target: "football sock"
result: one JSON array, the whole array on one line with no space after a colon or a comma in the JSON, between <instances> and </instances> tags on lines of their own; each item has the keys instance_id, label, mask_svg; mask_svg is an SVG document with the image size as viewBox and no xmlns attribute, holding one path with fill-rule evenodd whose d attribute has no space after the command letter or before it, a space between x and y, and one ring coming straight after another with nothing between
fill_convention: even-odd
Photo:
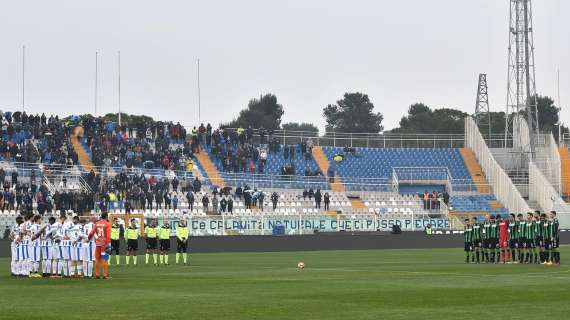
<instances>
[{"instance_id":1,"label":"football sock","mask_svg":"<svg viewBox=\"0 0 570 320\"><path fill-rule=\"evenodd\" d=\"M83 272L84 273L83 276L89 276L87 275L88 271L88 261L84 260L82 264Z\"/></svg>"},{"instance_id":2,"label":"football sock","mask_svg":"<svg viewBox=\"0 0 570 320\"><path fill-rule=\"evenodd\" d=\"M175 259L175 263L178 264L179 263L180 253L176 253Z\"/></svg>"},{"instance_id":3,"label":"football sock","mask_svg":"<svg viewBox=\"0 0 570 320\"><path fill-rule=\"evenodd\" d=\"M87 271L87 275L88 277L92 277L93 275L93 261L88 261Z\"/></svg>"},{"instance_id":4,"label":"football sock","mask_svg":"<svg viewBox=\"0 0 570 320\"><path fill-rule=\"evenodd\" d=\"M165 263L168 264L169 256L167 253L165 256Z\"/></svg>"},{"instance_id":5,"label":"football sock","mask_svg":"<svg viewBox=\"0 0 570 320\"><path fill-rule=\"evenodd\" d=\"M100 272L99 267L102 263L102 260L101 259L97 259L95 262L95 273L96 277L99 277L100 276Z\"/></svg>"},{"instance_id":6,"label":"football sock","mask_svg":"<svg viewBox=\"0 0 570 320\"><path fill-rule=\"evenodd\" d=\"M126 265L129 265L130 261L130 256L128 255L126 255Z\"/></svg>"},{"instance_id":7,"label":"football sock","mask_svg":"<svg viewBox=\"0 0 570 320\"><path fill-rule=\"evenodd\" d=\"M164 264L164 256L162 253L160 256L160 264Z\"/></svg>"},{"instance_id":8,"label":"football sock","mask_svg":"<svg viewBox=\"0 0 570 320\"><path fill-rule=\"evenodd\" d=\"M150 256L147 252L145 255L145 264L148 264L149 262L149 258Z\"/></svg>"},{"instance_id":9,"label":"football sock","mask_svg":"<svg viewBox=\"0 0 570 320\"><path fill-rule=\"evenodd\" d=\"M108 268L108 264L107 261L103 260L102 262L103 274L106 278L107 277L109 276Z\"/></svg>"},{"instance_id":10,"label":"football sock","mask_svg":"<svg viewBox=\"0 0 570 320\"><path fill-rule=\"evenodd\" d=\"M158 256L159 255L155 253L154 252L153 257L154 264L157 264Z\"/></svg>"},{"instance_id":11,"label":"football sock","mask_svg":"<svg viewBox=\"0 0 570 320\"><path fill-rule=\"evenodd\" d=\"M184 264L187 264L187 260L188 256L187 258L187 253L183 253L182 256L183 254L183 258Z\"/></svg>"},{"instance_id":12,"label":"football sock","mask_svg":"<svg viewBox=\"0 0 570 320\"><path fill-rule=\"evenodd\" d=\"M136 265L137 265L137 256L135 256L137 255L133 256L133 264Z\"/></svg>"},{"instance_id":13,"label":"football sock","mask_svg":"<svg viewBox=\"0 0 570 320\"><path fill-rule=\"evenodd\" d=\"M76 262L77 274L78 276L82 276L83 274L83 264L79 261Z\"/></svg>"},{"instance_id":14,"label":"football sock","mask_svg":"<svg viewBox=\"0 0 570 320\"><path fill-rule=\"evenodd\" d=\"M116 265L120 265L120 255L116 255Z\"/></svg>"}]
</instances>

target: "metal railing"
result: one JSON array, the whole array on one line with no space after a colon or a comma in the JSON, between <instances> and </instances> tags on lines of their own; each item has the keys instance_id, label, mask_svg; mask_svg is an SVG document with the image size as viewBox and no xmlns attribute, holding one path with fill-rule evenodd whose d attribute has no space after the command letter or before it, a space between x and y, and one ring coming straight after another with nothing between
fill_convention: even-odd
<instances>
[{"instance_id":1,"label":"metal railing","mask_svg":"<svg viewBox=\"0 0 570 320\"><path fill-rule=\"evenodd\" d=\"M466 147L470 148L474 153L489 183L492 187L497 198L510 212L527 212L531 209L522 197L519 191L512 182L510 178L501 167L494 158L485 141L481 135L477 126L473 119L469 117L465 119L465 129Z\"/></svg>"},{"instance_id":2,"label":"metal railing","mask_svg":"<svg viewBox=\"0 0 570 320\"><path fill-rule=\"evenodd\" d=\"M437 134L385 133L352 133L330 132L293 131L289 130L275 130L271 136L283 145L291 145L300 143L311 139L315 145L339 147L395 148L459 148L464 147L464 134ZM504 148L506 143L507 146L512 146L512 141L505 141L504 134L495 134L485 137L485 139L491 147ZM255 144L261 142L258 130L254 128L252 140ZM267 143L270 136L265 134L263 142ZM226 128L223 130L236 130L236 128Z\"/></svg>"}]
</instances>

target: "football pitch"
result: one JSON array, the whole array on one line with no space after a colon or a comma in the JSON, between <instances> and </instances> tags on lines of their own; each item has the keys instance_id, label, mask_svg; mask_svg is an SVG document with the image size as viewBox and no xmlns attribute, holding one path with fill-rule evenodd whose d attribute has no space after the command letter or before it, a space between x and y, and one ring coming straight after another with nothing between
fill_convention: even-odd
<instances>
[{"instance_id":1,"label":"football pitch","mask_svg":"<svg viewBox=\"0 0 570 320\"><path fill-rule=\"evenodd\" d=\"M139 256L139 266L111 266L111 280L47 279L14 279L9 276L9 262L7 258L0 259L0 319L162 319L442 319L565 319L570 311L570 266L550 267L538 265L481 265L465 264L463 252L459 249L424 249L420 250L386 250L261 253L222 253L194 254L190 256L191 266L173 266L174 256L170 257L171 266L156 267L143 265L144 257ZM561 248L562 262L570 260L570 246ZM300 271L295 267L300 260L306 263L306 269Z\"/></svg>"}]
</instances>

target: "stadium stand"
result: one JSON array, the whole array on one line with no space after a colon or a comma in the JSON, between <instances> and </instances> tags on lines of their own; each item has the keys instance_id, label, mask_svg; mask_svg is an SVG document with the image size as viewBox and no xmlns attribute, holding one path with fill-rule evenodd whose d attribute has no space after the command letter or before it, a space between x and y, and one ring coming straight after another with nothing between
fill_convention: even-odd
<instances>
[{"instance_id":1,"label":"stadium stand","mask_svg":"<svg viewBox=\"0 0 570 320\"><path fill-rule=\"evenodd\" d=\"M435 149L405 148L345 148L313 145L313 140L303 138L287 145L270 136L253 139L250 129L212 130L210 126L194 128L189 136L179 124L159 123L118 126L94 117L71 117L61 120L57 117L31 116L15 113L10 115L11 122L2 133L0 144L1 169L0 177L7 189L1 196L0 227L13 220L19 209L34 210L46 215L64 212L95 212L106 210L116 213L142 213L149 217L171 217L189 214L199 217L209 215L254 216L263 214L348 216L369 215L395 219L421 215L426 216L440 215L447 209L463 214L506 213L500 203L496 201L473 154L468 149L446 148ZM402 184L399 192L391 186L393 171L398 168L413 168L411 172L399 171L400 179L413 178L417 184ZM428 180L460 181L465 188L444 197L446 182L429 185ZM437 193L427 203L422 194L426 191ZM233 201L231 214L227 203L231 197ZM272 198L275 192L277 198L274 210ZM14 172L19 182L10 179ZM321 204L315 199L318 192ZM206 197L208 208L202 203ZM442 177L442 171L428 168L445 169Z\"/></svg>"},{"instance_id":2,"label":"stadium stand","mask_svg":"<svg viewBox=\"0 0 570 320\"><path fill-rule=\"evenodd\" d=\"M567 199L570 198L570 152L568 148L564 147L560 147L559 149L561 164L561 174L562 186L563 194L565 194Z\"/></svg>"}]
</instances>

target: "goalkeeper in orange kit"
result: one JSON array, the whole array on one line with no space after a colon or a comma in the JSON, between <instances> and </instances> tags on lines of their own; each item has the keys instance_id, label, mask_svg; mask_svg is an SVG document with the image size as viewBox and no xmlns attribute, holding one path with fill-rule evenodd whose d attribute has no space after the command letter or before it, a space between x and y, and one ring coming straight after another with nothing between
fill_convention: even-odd
<instances>
[{"instance_id":1,"label":"goalkeeper in orange kit","mask_svg":"<svg viewBox=\"0 0 570 320\"><path fill-rule=\"evenodd\" d=\"M100 274L99 266L101 266L103 270L103 279L109 279L108 267L108 263L109 255L111 248L110 246L111 240L110 241L111 226L108 220L108 214L105 212L103 212L99 220L95 224L95 226L88 236L89 241L94 236L96 236L96 251L95 256L96 260L95 265L95 271L96 279L101 279Z\"/></svg>"}]
</instances>

